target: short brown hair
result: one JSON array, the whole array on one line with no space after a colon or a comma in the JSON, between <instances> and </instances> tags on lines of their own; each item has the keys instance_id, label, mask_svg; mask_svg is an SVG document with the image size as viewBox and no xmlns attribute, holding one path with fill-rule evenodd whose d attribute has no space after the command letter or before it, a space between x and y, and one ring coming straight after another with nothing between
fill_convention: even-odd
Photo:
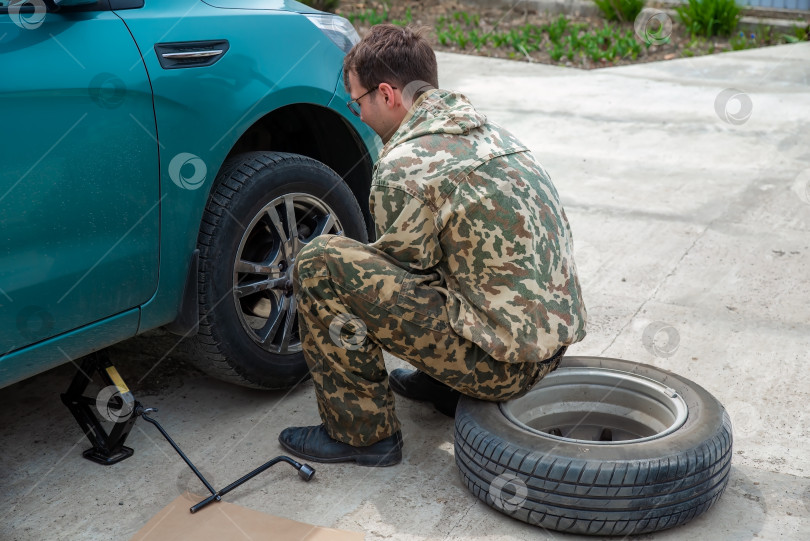
<instances>
[{"instance_id":1,"label":"short brown hair","mask_svg":"<svg viewBox=\"0 0 810 541\"><path fill-rule=\"evenodd\" d=\"M350 91L349 74L352 70L364 88L371 89L384 82L395 85L404 92L405 87L411 83L424 82L420 87L438 87L438 71L435 53L423 36L427 28L401 27L388 23L373 26L360 42L356 44L346 56L343 65L345 90Z\"/></svg>"}]
</instances>

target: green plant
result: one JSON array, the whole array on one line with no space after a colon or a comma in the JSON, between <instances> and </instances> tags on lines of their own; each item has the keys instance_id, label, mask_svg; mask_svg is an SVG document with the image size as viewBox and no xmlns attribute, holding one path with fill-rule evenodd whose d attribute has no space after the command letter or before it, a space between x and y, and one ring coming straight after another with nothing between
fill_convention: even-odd
<instances>
[{"instance_id":1,"label":"green plant","mask_svg":"<svg viewBox=\"0 0 810 541\"><path fill-rule=\"evenodd\" d=\"M476 27L480 26L480 15L478 14L470 15L466 12L455 12L453 15L454 20L457 22L464 22L468 26L472 26Z\"/></svg>"},{"instance_id":2,"label":"green plant","mask_svg":"<svg viewBox=\"0 0 810 541\"><path fill-rule=\"evenodd\" d=\"M392 24L399 26L406 26L411 23L413 19L412 12L409 6L406 11L405 15L403 19L391 20Z\"/></svg>"},{"instance_id":3,"label":"green plant","mask_svg":"<svg viewBox=\"0 0 810 541\"><path fill-rule=\"evenodd\" d=\"M471 44L475 47L476 50L479 50L487 45L490 39L490 35L486 33L480 32L476 29L475 29L468 32Z\"/></svg>"},{"instance_id":4,"label":"green plant","mask_svg":"<svg viewBox=\"0 0 810 541\"><path fill-rule=\"evenodd\" d=\"M689 33L693 36L699 35L704 37L723 36L729 36L735 31L740 19L740 9L734 0L688 0L688 4L676 8L677 13Z\"/></svg>"},{"instance_id":5,"label":"green plant","mask_svg":"<svg viewBox=\"0 0 810 541\"><path fill-rule=\"evenodd\" d=\"M556 20L548 24L545 29L549 36L549 38L553 43L559 40L565 32L568 26L568 20L564 15L560 15Z\"/></svg>"},{"instance_id":6,"label":"green plant","mask_svg":"<svg viewBox=\"0 0 810 541\"><path fill-rule=\"evenodd\" d=\"M571 22L565 15L561 15L547 24L540 26L529 24L507 30L493 30L486 32L482 29L480 19L462 12L457 12L447 16L438 17L436 28L438 42L443 45L455 45L462 49L471 46L478 50L485 46L512 49L506 54L511 58L524 57L531 60L531 53L543 49L547 50L552 60L559 61L564 57L571 61L577 58L587 58L594 62L614 62L619 59L628 57L635 58L640 54L641 46L635 38L632 30L623 30L617 25L605 22L602 28L589 28L588 24Z\"/></svg>"},{"instance_id":7,"label":"green plant","mask_svg":"<svg viewBox=\"0 0 810 541\"><path fill-rule=\"evenodd\" d=\"M449 45L451 40L451 32L443 27L437 25L436 35L438 41L440 45L445 46Z\"/></svg>"},{"instance_id":8,"label":"green plant","mask_svg":"<svg viewBox=\"0 0 810 541\"><path fill-rule=\"evenodd\" d=\"M298 0L302 3L315 9L323 11L334 12L339 6L339 0Z\"/></svg>"},{"instance_id":9,"label":"green plant","mask_svg":"<svg viewBox=\"0 0 810 541\"><path fill-rule=\"evenodd\" d=\"M774 28L769 25L758 25L756 30L757 42L761 45L772 45L788 43L796 43L800 41L810 41L810 25L803 27L792 27L789 33L775 33ZM752 39L755 37L752 33Z\"/></svg>"},{"instance_id":10,"label":"green plant","mask_svg":"<svg viewBox=\"0 0 810 541\"><path fill-rule=\"evenodd\" d=\"M436 32L437 38L440 44L445 46L453 44L459 44L459 35L462 31L459 26L450 22L446 17L442 16L437 19L437 27Z\"/></svg>"},{"instance_id":11,"label":"green plant","mask_svg":"<svg viewBox=\"0 0 810 541\"><path fill-rule=\"evenodd\" d=\"M372 26L388 21L389 11L386 9L381 13L373 9L369 8L364 11L349 13L344 16L353 24L364 24Z\"/></svg>"},{"instance_id":12,"label":"green plant","mask_svg":"<svg viewBox=\"0 0 810 541\"><path fill-rule=\"evenodd\" d=\"M634 21L643 8L646 0L593 0L608 21L612 21L627 22Z\"/></svg>"},{"instance_id":13,"label":"green plant","mask_svg":"<svg viewBox=\"0 0 810 541\"><path fill-rule=\"evenodd\" d=\"M701 53L701 50L707 46L707 42L706 38L699 36L692 36L685 46L683 52L682 50L682 55L686 57L692 57L697 55Z\"/></svg>"},{"instance_id":14,"label":"green plant","mask_svg":"<svg viewBox=\"0 0 810 541\"><path fill-rule=\"evenodd\" d=\"M762 45L773 45L779 43L781 43L780 36L774 34L774 30L772 26L758 24L755 33L751 33L751 39Z\"/></svg>"},{"instance_id":15,"label":"green plant","mask_svg":"<svg viewBox=\"0 0 810 541\"><path fill-rule=\"evenodd\" d=\"M732 36L729 41L732 50L741 50L754 47L756 46L756 42L753 41L754 35L752 34L750 39L741 31L738 35Z\"/></svg>"},{"instance_id":16,"label":"green plant","mask_svg":"<svg viewBox=\"0 0 810 541\"><path fill-rule=\"evenodd\" d=\"M782 38L785 43L797 43L806 40L810 40L810 33L805 34L805 32L801 29L801 33L796 31L796 27L793 28L794 34L782 34Z\"/></svg>"},{"instance_id":17,"label":"green plant","mask_svg":"<svg viewBox=\"0 0 810 541\"><path fill-rule=\"evenodd\" d=\"M490 38L492 42L493 47L498 48L502 47L509 44L509 34L505 32L494 32L490 34Z\"/></svg>"},{"instance_id":18,"label":"green plant","mask_svg":"<svg viewBox=\"0 0 810 541\"><path fill-rule=\"evenodd\" d=\"M437 26L436 33L439 43L443 45L455 44L462 49L466 49L467 45L472 45L477 51L488 45L495 35L491 32L485 32L480 29L480 17L478 14L470 15L465 12L455 12L449 17L442 16L437 19ZM500 34L497 34L498 41L496 46L502 45L506 38Z\"/></svg>"},{"instance_id":19,"label":"green plant","mask_svg":"<svg viewBox=\"0 0 810 541\"><path fill-rule=\"evenodd\" d=\"M793 34L785 34L785 39L790 43L794 43L800 41L810 41L810 24L803 27L797 26L792 27Z\"/></svg>"},{"instance_id":20,"label":"green plant","mask_svg":"<svg viewBox=\"0 0 810 541\"><path fill-rule=\"evenodd\" d=\"M769 25L758 25L756 31L747 35L741 31L736 35L731 37L729 41L732 50L739 50L768 45L774 45L786 43L797 43L797 42L810 39L805 29L793 27L791 33L775 33L773 27Z\"/></svg>"},{"instance_id":21,"label":"green plant","mask_svg":"<svg viewBox=\"0 0 810 541\"><path fill-rule=\"evenodd\" d=\"M640 52L641 46L635 38L632 30L623 31L614 25L606 23L602 28L582 31L575 36L569 36L569 45L572 50L578 50L580 55L588 58L594 62L606 61L611 62L627 57L636 58Z\"/></svg>"},{"instance_id":22,"label":"green plant","mask_svg":"<svg viewBox=\"0 0 810 541\"><path fill-rule=\"evenodd\" d=\"M390 19L390 3L385 0L381 11L372 8L368 8L362 11L345 13L344 16L353 24L361 24L371 26L387 22L400 26L406 26L412 22L413 18L412 12L410 6L406 11L402 19Z\"/></svg>"}]
</instances>

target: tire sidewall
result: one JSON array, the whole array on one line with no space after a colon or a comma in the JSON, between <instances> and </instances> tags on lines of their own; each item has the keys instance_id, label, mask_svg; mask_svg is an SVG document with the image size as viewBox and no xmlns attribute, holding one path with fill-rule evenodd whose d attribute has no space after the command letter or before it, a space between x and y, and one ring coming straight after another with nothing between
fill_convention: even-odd
<instances>
[{"instance_id":1,"label":"tire sidewall","mask_svg":"<svg viewBox=\"0 0 810 541\"><path fill-rule=\"evenodd\" d=\"M687 406L687 418L683 425L669 434L649 441L623 444L591 444L564 440L532 432L514 423L505 416L498 403L486 402L468 398L461 398L455 417L460 420L469 417L482 429L520 448L539 454L592 461L606 461L613 462L654 460L691 451L716 435L723 425L724 408L710 393L692 381L662 369L619 359L592 357L565 357L559 367L596 367L622 371L653 379L675 390L684 400Z\"/></svg>"},{"instance_id":2,"label":"tire sidewall","mask_svg":"<svg viewBox=\"0 0 810 541\"><path fill-rule=\"evenodd\" d=\"M282 155L281 161L263 167L252 175L232 198L212 239L212 256L204 260L201 273L208 277L208 283L202 284L208 299L213 299L215 304L206 318L211 326L211 331L223 354L231 360L230 364L243 378L262 387L275 388L289 387L305 378L308 370L302 352L287 354L276 354L261 348L248 334L241 322L233 296L235 258L246 229L257 215L270 201L288 194L299 193L315 197L328 206L337 216L345 235L366 242L367 234L362 214L352 192L337 173L317 161L297 155ZM268 374L268 365L273 365L272 374Z\"/></svg>"}]
</instances>

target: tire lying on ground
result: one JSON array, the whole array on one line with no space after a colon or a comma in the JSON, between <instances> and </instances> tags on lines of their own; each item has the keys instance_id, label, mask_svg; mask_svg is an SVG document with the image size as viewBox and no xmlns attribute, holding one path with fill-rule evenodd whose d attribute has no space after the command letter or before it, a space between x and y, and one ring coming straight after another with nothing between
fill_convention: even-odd
<instances>
[{"instance_id":1,"label":"tire lying on ground","mask_svg":"<svg viewBox=\"0 0 810 541\"><path fill-rule=\"evenodd\" d=\"M297 322L292 273L299 251L320 234L340 234L365 242L368 238L363 214L352 192L337 173L322 163L301 155L277 152L251 152L234 156L223 167L205 210L198 238L200 257L198 280L200 324L192 343L196 352L194 361L197 366L214 377L249 387L268 389L287 389L309 376L303 355Z\"/></svg>"},{"instance_id":2,"label":"tire lying on ground","mask_svg":"<svg viewBox=\"0 0 810 541\"><path fill-rule=\"evenodd\" d=\"M455 458L465 484L479 499L505 514L546 529L589 535L626 535L657 531L683 524L708 510L720 497L728 482L732 453L732 432L730 418L721 404L705 389L685 378L654 367L617 359L590 357L565 357L558 369L544 378L526 395L500 404L463 398L457 408L455 424Z\"/></svg>"}]
</instances>

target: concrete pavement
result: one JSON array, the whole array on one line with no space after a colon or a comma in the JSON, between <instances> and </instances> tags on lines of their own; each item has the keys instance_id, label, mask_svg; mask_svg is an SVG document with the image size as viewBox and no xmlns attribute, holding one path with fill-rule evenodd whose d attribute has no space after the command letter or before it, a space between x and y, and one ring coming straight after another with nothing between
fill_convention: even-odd
<instances>
[{"instance_id":1,"label":"concrete pavement","mask_svg":"<svg viewBox=\"0 0 810 541\"><path fill-rule=\"evenodd\" d=\"M810 43L592 71L447 54L439 54L441 86L464 91L478 108L525 140L548 170L560 192L574 233L577 259L590 317L589 336L568 353L618 357L656 365L689 377L711 391L729 409L734 425L735 451L729 488L715 508L687 525L642 539L810 539L810 204ZM135 456L109 469L93 465L80 458L86 442L58 398L74 369L68 365L0 391L0 539L127 539L185 487L199 490L190 472L152 427L138 422L128 443L136 449ZM228 501L268 513L316 524L366 532L366 539L555 539L563 536L519 523L484 506L462 485L453 458L453 424L431 408L402 400L398 404L406 443L404 463L393 468L371 469L345 465L320 465L314 481L305 484L281 464L228 495ZM238 388L208 378L187 367L176 350L147 379L137 382L174 343L174 338L159 333L120 344L114 351L132 360L118 369L139 389L143 403L161 408L156 416L217 487L282 452L275 439L284 426L318 423L311 383L288 393L266 393ZM390 357L391 368L404 364Z\"/></svg>"}]
</instances>

